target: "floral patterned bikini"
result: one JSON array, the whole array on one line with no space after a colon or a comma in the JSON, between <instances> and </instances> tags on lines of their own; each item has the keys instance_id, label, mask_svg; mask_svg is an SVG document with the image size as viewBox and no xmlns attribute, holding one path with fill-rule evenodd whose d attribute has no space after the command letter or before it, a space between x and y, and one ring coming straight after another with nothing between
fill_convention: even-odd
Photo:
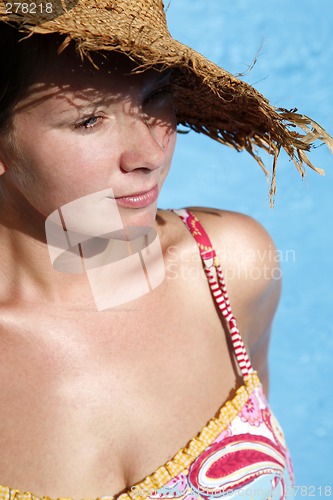
<instances>
[{"instance_id":1,"label":"floral patterned bikini","mask_svg":"<svg viewBox=\"0 0 333 500\"><path fill-rule=\"evenodd\" d=\"M252 367L230 306L223 276L216 254L203 227L193 214L187 210L176 210L175 213L181 218L196 240L213 297L228 326L234 351L244 382L238 389L235 396L224 404L216 417L212 418L196 437L191 440L186 447L181 449L171 460L126 492L116 497L102 496L102 500L139 500L144 499L211 500L243 497L256 500L280 500L293 496L293 471L283 434L265 399L259 379ZM49 497L39 497L30 493L22 493L18 490L0 486L0 498L8 500L49 500Z\"/></svg>"}]
</instances>

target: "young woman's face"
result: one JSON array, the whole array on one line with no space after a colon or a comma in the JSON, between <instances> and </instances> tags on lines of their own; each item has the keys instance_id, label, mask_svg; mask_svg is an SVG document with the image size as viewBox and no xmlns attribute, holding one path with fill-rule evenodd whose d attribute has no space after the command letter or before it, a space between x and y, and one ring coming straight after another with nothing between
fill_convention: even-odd
<instances>
[{"instance_id":1,"label":"young woman's face","mask_svg":"<svg viewBox=\"0 0 333 500\"><path fill-rule=\"evenodd\" d=\"M107 59L98 59L99 70L71 53L51 56L37 80L14 109L11 139L7 145L0 148L0 159L6 168L0 183L5 183L6 192L23 210L46 217L55 210L84 196L111 188L124 224L134 226L151 226L155 218L157 198L170 166L175 144L176 122L169 85L170 73L150 70L135 75L130 73L134 63L123 56L113 54Z\"/></svg>"}]
</instances>

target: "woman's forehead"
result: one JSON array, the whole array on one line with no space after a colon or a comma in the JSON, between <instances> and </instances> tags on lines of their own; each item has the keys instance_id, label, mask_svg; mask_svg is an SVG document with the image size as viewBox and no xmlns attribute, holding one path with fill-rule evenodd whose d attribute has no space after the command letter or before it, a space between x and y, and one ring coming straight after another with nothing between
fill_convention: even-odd
<instances>
[{"instance_id":1,"label":"woman's forehead","mask_svg":"<svg viewBox=\"0 0 333 500\"><path fill-rule=\"evenodd\" d=\"M170 71L160 71L153 68L143 71L137 72L138 64L125 55L114 51L107 53L93 55L93 63L86 59L82 60L73 50L66 50L59 55L54 53L47 59L46 63L40 72L36 83L47 84L65 88L70 87L83 90L89 87L102 87L112 88L128 86L143 85L155 80L163 79Z\"/></svg>"},{"instance_id":2,"label":"woman's forehead","mask_svg":"<svg viewBox=\"0 0 333 500\"><path fill-rule=\"evenodd\" d=\"M52 107L71 105L78 107L91 103L97 105L101 102L106 103L115 100L128 98L133 92L146 93L157 86L168 82L171 75L171 70L162 71L152 68L138 73L133 71L138 67L132 60L122 54L112 52L106 56L100 55L95 58L94 62L98 64L97 68L88 60L82 61L80 57L72 51L58 55L53 53L47 59L41 70L37 73L36 78L23 97L17 104L13 110L18 112L39 105L44 105L49 100Z\"/></svg>"}]
</instances>

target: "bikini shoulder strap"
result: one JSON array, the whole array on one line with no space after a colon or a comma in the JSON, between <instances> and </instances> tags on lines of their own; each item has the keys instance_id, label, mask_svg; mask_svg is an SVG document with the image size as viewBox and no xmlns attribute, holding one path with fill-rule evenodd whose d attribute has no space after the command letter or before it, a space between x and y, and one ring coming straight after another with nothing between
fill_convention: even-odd
<instances>
[{"instance_id":1,"label":"bikini shoulder strap","mask_svg":"<svg viewBox=\"0 0 333 500\"><path fill-rule=\"evenodd\" d=\"M173 210L173 212L179 216L194 237L198 246L203 265L213 297L227 324L236 358L243 377L248 375L253 372L252 366L243 341L238 329L236 320L232 312L223 274L217 255L205 230L197 218L188 209ZM215 267L216 273L212 272Z\"/></svg>"}]
</instances>

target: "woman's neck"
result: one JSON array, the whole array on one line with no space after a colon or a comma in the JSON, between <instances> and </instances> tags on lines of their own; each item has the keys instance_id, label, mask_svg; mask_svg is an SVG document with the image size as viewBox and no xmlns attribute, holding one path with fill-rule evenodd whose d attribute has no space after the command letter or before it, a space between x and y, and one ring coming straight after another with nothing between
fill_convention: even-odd
<instances>
[{"instance_id":1,"label":"woman's neck","mask_svg":"<svg viewBox=\"0 0 333 500\"><path fill-rule=\"evenodd\" d=\"M16 223L11 227L3 223L3 215L0 211L0 253L1 257L0 264L0 301L8 302L43 302L62 303L68 305L79 303L93 304L93 300L86 274L77 274L61 273L53 269L46 241L42 241L28 231L24 232L18 228Z\"/></svg>"}]
</instances>

